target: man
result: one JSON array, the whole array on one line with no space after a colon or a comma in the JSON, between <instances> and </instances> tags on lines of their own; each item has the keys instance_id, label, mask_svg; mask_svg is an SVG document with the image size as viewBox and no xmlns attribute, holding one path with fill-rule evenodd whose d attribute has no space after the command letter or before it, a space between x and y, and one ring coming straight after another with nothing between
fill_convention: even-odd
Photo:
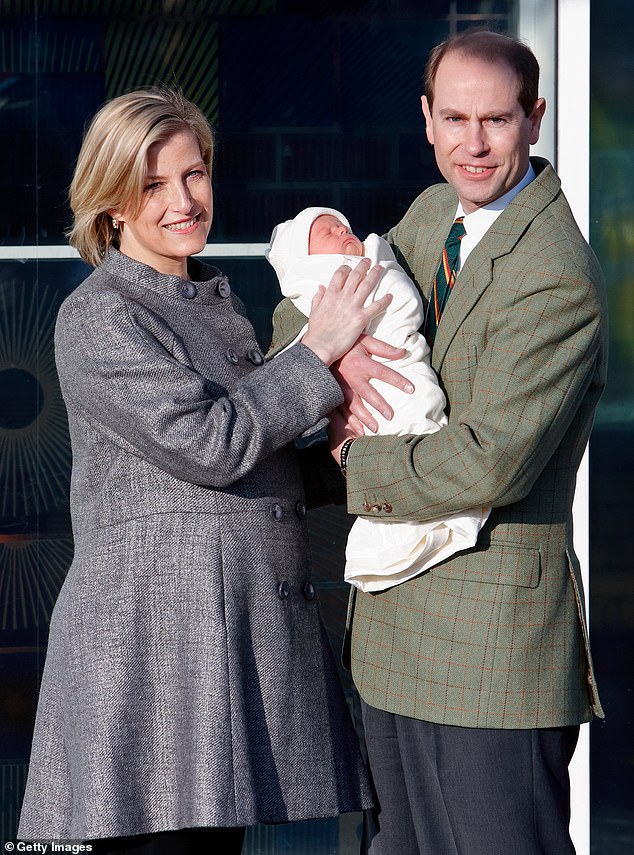
<instances>
[{"instance_id":1,"label":"man","mask_svg":"<svg viewBox=\"0 0 634 855\"><path fill-rule=\"evenodd\" d=\"M446 182L421 194L387 238L429 302L426 331L433 342L432 362L448 399L448 426L424 437L368 436L342 442L347 433L334 423L330 442L346 466L349 513L372 517L422 521L480 505L493 504L493 511L474 548L444 561L427 573L378 595L357 593L350 607L350 654L353 678L361 696L369 758L380 804L379 829L370 847L371 855L529 855L570 853L568 767L581 723L603 713L596 692L587 637L579 563L572 546L572 504L576 472L585 447L606 373L605 294L598 262L578 229L550 163L529 157L529 146L537 141L545 104L538 96L539 67L531 51L513 38L488 32L469 32L454 37L432 50L426 68L423 106L428 138ZM341 377L367 400L368 366L358 354L343 359ZM438 265L453 222L459 218L457 279L445 257L445 288ZM277 316L288 329L296 323L283 305Z\"/></svg>"}]
</instances>

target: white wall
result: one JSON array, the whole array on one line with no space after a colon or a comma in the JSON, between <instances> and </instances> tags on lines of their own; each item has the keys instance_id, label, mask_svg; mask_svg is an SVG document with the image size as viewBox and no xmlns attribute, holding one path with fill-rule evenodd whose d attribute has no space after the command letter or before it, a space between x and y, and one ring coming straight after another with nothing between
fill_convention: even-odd
<instances>
[{"instance_id":1,"label":"white wall","mask_svg":"<svg viewBox=\"0 0 634 855\"><path fill-rule=\"evenodd\" d=\"M546 157L555 164L562 181L562 186L581 230L588 239L589 233L589 130L590 0L520 0L518 35L529 44L537 55L542 71L541 95L546 97L548 122L544 123L540 141L533 153ZM589 725L582 725L578 746L570 768L571 784L571 833L578 855L590 855L590 788ZM589 591L589 475L587 451L578 473L574 507L574 544L581 563L587 599Z\"/></svg>"}]
</instances>

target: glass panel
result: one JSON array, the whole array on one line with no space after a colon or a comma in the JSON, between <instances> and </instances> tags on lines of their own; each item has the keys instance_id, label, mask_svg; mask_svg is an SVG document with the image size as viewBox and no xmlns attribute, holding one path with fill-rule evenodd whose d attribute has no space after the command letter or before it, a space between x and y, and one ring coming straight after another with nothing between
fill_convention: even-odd
<instances>
[{"instance_id":1,"label":"glass panel","mask_svg":"<svg viewBox=\"0 0 634 855\"><path fill-rule=\"evenodd\" d=\"M634 198L630 181L634 166L634 82L631 45L634 33L631 5L627 0L615 0L609 3L591 2L591 241L603 267L607 283L610 318L609 382L598 411L590 449L591 477L591 624L592 640L606 720L591 727L591 851L597 855L626 855L634 851L634 818L631 807L634 788L634 744L632 740L633 719L631 697L634 680L634 582L631 570L634 551L634 530L631 523L632 489L634 482L634 252Z\"/></svg>"},{"instance_id":2,"label":"glass panel","mask_svg":"<svg viewBox=\"0 0 634 855\"><path fill-rule=\"evenodd\" d=\"M4 843L15 838L40 675L44 660L51 609L73 555L68 505L70 452L65 415L54 370L52 339L55 316L61 301L89 272L80 261L45 260L46 246L63 245L70 218L66 195L85 123L107 98L139 86L177 83L205 112L217 129L217 158L214 177L215 215L212 242L267 242L274 225L310 203L342 207L358 232L383 231L395 223L422 188L438 179L432 151L425 139L420 104L424 58L433 44L465 25L486 22L502 30L513 28L518 3L481 0L394 0L385 10L370 0L323 2L314 15L299 0L236 0L232 3L197 0L2 0L0 40L0 184L6 204L0 228L0 246L40 245L41 261L0 260L0 466L5 476L0 485L0 834ZM342 508L326 508L309 514L311 542L323 613L334 650L340 650L348 590L340 578L349 519ZM338 819L249 829L244 853L357 853L361 818L354 814ZM270 339L272 310L280 295L273 269L261 258L217 259L245 303L264 347ZM349 700L354 699L348 675L341 672Z\"/></svg>"}]
</instances>

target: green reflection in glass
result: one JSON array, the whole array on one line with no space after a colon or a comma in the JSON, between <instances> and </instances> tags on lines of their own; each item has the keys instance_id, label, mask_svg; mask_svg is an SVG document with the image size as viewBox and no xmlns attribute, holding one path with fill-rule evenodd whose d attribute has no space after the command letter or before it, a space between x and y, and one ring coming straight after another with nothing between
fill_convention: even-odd
<instances>
[{"instance_id":1,"label":"green reflection in glass","mask_svg":"<svg viewBox=\"0 0 634 855\"><path fill-rule=\"evenodd\" d=\"M610 317L610 358L608 386L599 409L599 421L630 422L634 419L634 197L632 185L634 170L634 113L631 106L634 102L634 67L631 46L634 29L631 16L631 4L626 0L615 0L608 4L592 4L591 58L591 242L601 262L607 283Z\"/></svg>"}]
</instances>

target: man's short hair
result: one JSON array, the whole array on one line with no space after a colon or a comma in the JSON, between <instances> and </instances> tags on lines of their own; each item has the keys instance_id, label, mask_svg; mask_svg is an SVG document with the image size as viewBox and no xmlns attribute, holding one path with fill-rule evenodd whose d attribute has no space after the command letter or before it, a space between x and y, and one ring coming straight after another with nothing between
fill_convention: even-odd
<instances>
[{"instance_id":1,"label":"man's short hair","mask_svg":"<svg viewBox=\"0 0 634 855\"><path fill-rule=\"evenodd\" d=\"M469 30L462 33L452 36L432 49L430 53L425 67L424 78L425 93L431 110L433 102L435 77L441 61L448 53L458 52L468 57L475 58L491 63L504 63L516 72L519 83L518 100L526 115L530 116L538 96L540 68L537 59L529 47L517 39L508 35L486 30Z\"/></svg>"}]
</instances>

